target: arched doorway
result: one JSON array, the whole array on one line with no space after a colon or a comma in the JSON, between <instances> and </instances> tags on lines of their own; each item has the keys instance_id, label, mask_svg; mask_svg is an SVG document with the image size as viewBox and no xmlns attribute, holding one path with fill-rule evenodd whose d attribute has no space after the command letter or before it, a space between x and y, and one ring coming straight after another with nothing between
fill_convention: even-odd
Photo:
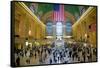
<instances>
[{"instance_id":1,"label":"arched doorway","mask_svg":"<svg viewBox=\"0 0 100 68\"><path fill-rule=\"evenodd\" d=\"M52 20L53 16L52 18L53 14L53 11L50 11L48 12L44 15L43 15L41 19L45 24L48 19L52 21L53 23L53 18ZM65 17L66 19L65 20L68 18L70 19L72 24L75 22L75 17L70 13L66 11L65 11L64 15L65 13ZM67 21L65 21L65 22L66 22Z\"/></svg>"}]
</instances>

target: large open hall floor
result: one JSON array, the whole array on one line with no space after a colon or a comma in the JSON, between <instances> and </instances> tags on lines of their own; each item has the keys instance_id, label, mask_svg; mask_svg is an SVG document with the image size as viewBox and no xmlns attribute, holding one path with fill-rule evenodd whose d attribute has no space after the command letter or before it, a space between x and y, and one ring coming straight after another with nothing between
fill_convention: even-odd
<instances>
[{"instance_id":1,"label":"large open hall floor","mask_svg":"<svg viewBox=\"0 0 100 68\"><path fill-rule=\"evenodd\" d=\"M90 44L86 43L85 44L82 42L77 42L73 44L69 43L64 43L64 45L59 45L57 46L53 41L51 45L46 44L48 45L40 46L34 46L30 48L31 47L27 47L27 48L22 50L18 50L15 55L16 59L15 57L15 61L18 57L18 55L20 59L19 63L20 61L20 65L32 65L47 64L58 64L63 63L61 64L65 63L63 64L68 63L73 63L78 62L76 63L83 62L89 62L96 61L96 48L90 47ZM61 40L60 41L60 43L62 43ZM58 44L59 42L59 41L57 42Z\"/></svg>"}]
</instances>

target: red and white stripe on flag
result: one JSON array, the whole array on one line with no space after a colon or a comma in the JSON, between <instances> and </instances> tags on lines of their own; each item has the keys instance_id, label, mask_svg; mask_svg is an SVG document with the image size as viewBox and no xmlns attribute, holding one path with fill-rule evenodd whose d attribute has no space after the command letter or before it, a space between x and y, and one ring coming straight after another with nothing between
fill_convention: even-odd
<instances>
[{"instance_id":1,"label":"red and white stripe on flag","mask_svg":"<svg viewBox=\"0 0 100 68\"><path fill-rule=\"evenodd\" d=\"M64 21L64 5L60 5L59 8L59 10L57 11L53 11L53 18L54 22L60 21Z\"/></svg>"}]
</instances>

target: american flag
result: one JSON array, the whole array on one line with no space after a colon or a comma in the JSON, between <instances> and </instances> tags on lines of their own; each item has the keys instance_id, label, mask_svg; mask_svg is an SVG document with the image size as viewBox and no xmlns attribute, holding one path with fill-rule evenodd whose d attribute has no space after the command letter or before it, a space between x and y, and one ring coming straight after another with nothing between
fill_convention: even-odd
<instances>
[{"instance_id":1,"label":"american flag","mask_svg":"<svg viewBox=\"0 0 100 68\"><path fill-rule=\"evenodd\" d=\"M64 22L64 5L56 4L54 4L53 15L53 21L55 22L59 21Z\"/></svg>"}]
</instances>

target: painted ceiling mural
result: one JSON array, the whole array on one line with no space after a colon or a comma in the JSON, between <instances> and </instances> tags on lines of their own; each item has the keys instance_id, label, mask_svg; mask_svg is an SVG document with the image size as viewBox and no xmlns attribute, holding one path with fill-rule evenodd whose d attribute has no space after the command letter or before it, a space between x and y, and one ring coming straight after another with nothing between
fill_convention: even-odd
<instances>
[{"instance_id":1,"label":"painted ceiling mural","mask_svg":"<svg viewBox=\"0 0 100 68\"><path fill-rule=\"evenodd\" d=\"M30 8L32 12L34 12L37 16L38 17L41 19L45 14L51 12L49 11L53 11L54 5L55 4L51 4L47 3L49 4L42 3L36 4L38 3L33 3L29 2L29 3L26 2L25 4ZM88 7L89 6L84 6L70 5L64 5L64 11L70 13L75 19L75 21L85 12ZM72 20L70 18L66 18L66 22L67 20L70 21Z\"/></svg>"}]
</instances>

